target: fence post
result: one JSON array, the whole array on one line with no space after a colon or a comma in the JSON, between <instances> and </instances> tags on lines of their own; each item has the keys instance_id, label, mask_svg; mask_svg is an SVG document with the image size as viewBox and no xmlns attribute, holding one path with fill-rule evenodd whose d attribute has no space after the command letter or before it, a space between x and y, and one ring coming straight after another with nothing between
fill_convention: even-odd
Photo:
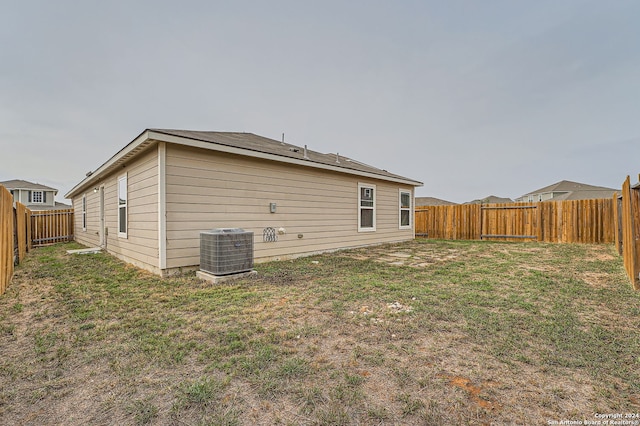
<instances>
[{"instance_id":1,"label":"fence post","mask_svg":"<svg viewBox=\"0 0 640 426\"><path fill-rule=\"evenodd\" d=\"M473 234L473 239L477 240L481 240L482 239L483 229L482 230L483 222L483 214L482 203L478 205L477 206L475 212L474 210L474 214L477 218L476 223L476 231L474 236Z\"/></svg>"},{"instance_id":2,"label":"fence post","mask_svg":"<svg viewBox=\"0 0 640 426\"><path fill-rule=\"evenodd\" d=\"M537 202L536 205L536 224L537 228L536 233L538 243L539 242L544 241L544 235L543 216L542 211L543 207L541 202Z\"/></svg>"},{"instance_id":3,"label":"fence post","mask_svg":"<svg viewBox=\"0 0 640 426\"><path fill-rule=\"evenodd\" d=\"M14 263L13 258L14 254L13 237L14 232L13 227L13 198L9 191L0 184L0 295L4 294L12 278L14 270Z\"/></svg>"},{"instance_id":4,"label":"fence post","mask_svg":"<svg viewBox=\"0 0 640 426\"><path fill-rule=\"evenodd\" d=\"M28 242L28 237L27 230L28 224L26 220L27 216L27 210L26 206L16 201L15 205L16 225L15 230L17 250L17 255L18 263L22 262L25 257L27 252Z\"/></svg>"},{"instance_id":5,"label":"fence post","mask_svg":"<svg viewBox=\"0 0 640 426\"><path fill-rule=\"evenodd\" d=\"M633 249L632 269L633 273L632 280L635 289L640 291L640 188L631 188L630 194L631 208L630 216L632 217L633 232L632 235L633 238L632 243L634 250Z\"/></svg>"},{"instance_id":6,"label":"fence post","mask_svg":"<svg viewBox=\"0 0 640 426\"><path fill-rule=\"evenodd\" d=\"M638 247L637 247L639 235L638 229L638 208L640 208L638 200L638 194L639 190L632 190L629 176L627 176L622 188L622 244L624 264L629 278L635 290L640 289L640 280L638 277L638 270L640 269L638 257Z\"/></svg>"},{"instance_id":7,"label":"fence post","mask_svg":"<svg viewBox=\"0 0 640 426\"><path fill-rule=\"evenodd\" d=\"M19 262L19 244L18 225L17 214L16 203L14 203L13 212L13 224L12 228L13 240L13 258L14 268Z\"/></svg>"},{"instance_id":8,"label":"fence post","mask_svg":"<svg viewBox=\"0 0 640 426\"><path fill-rule=\"evenodd\" d=\"M27 208L25 214L26 215L25 220L26 229L27 241L27 251L31 251L33 247L32 237L32 233L31 229L32 227L31 223L32 217L32 212L31 210Z\"/></svg>"},{"instance_id":9,"label":"fence post","mask_svg":"<svg viewBox=\"0 0 640 426\"><path fill-rule=\"evenodd\" d=\"M612 207L613 213L613 222L614 228L613 226L614 236L614 242L616 249L620 255L622 255L621 234L621 223L619 215L621 213L619 208L618 201L618 194L617 192L613 194L613 203Z\"/></svg>"}]
</instances>

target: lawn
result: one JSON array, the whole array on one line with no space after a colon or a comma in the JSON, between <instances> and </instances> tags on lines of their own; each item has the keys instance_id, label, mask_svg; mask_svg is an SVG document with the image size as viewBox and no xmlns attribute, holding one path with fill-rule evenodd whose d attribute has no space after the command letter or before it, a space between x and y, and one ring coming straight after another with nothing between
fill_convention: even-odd
<instances>
[{"instance_id":1,"label":"lawn","mask_svg":"<svg viewBox=\"0 0 640 426\"><path fill-rule=\"evenodd\" d=\"M71 243L34 250L18 268L11 287L0 299L0 424L46 425L125 424L225 425L470 424L551 424L555 421L599 421L604 414L640 413L640 294L632 290L613 246L522 243L461 242L420 240L406 243L256 265L258 276L216 286L196 280L195 274L164 280L127 265L108 255L67 255L65 250L80 247Z\"/></svg>"}]
</instances>

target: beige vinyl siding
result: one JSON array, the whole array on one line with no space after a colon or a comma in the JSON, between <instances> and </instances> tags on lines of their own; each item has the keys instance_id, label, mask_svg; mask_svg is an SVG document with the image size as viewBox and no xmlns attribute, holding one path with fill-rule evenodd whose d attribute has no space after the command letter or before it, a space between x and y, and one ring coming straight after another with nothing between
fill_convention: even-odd
<instances>
[{"instance_id":1,"label":"beige vinyl siding","mask_svg":"<svg viewBox=\"0 0 640 426\"><path fill-rule=\"evenodd\" d=\"M199 235L201 231L223 227L237 227L254 232L255 257L257 261L349 247L413 239L413 229L399 230L398 185L379 180L362 178L345 174L220 153L168 144L166 164L167 268L199 265ZM376 188L376 232L358 232L358 183L373 184ZM263 231L265 227L284 228L287 234L278 235L278 242L263 243ZM269 203L277 203L276 213L269 213Z\"/></svg>"},{"instance_id":2,"label":"beige vinyl siding","mask_svg":"<svg viewBox=\"0 0 640 426\"><path fill-rule=\"evenodd\" d=\"M99 232L99 193L94 193L92 189L80 195L73 199L73 204L75 212L74 235L77 242L90 247L95 247L99 245L100 240L98 232ZM87 227L85 232L82 227L82 200L84 194L86 197L86 203Z\"/></svg>"},{"instance_id":3,"label":"beige vinyl siding","mask_svg":"<svg viewBox=\"0 0 640 426\"><path fill-rule=\"evenodd\" d=\"M106 242L108 251L123 260L142 268L156 273L160 273L158 266L159 253L158 248L158 171L157 148L155 147L143 153L125 167L107 177L94 185L95 187L104 186L105 212L105 224L108 233ZM81 220L76 220L75 228L77 241L88 246L96 246L100 243L99 234L99 193L94 193L92 188L87 194L87 231L83 233ZM127 173L128 202L127 206L128 226L127 238L118 237L118 202L117 186L118 178ZM73 200L76 211L81 211L82 201L82 193Z\"/></svg>"}]
</instances>

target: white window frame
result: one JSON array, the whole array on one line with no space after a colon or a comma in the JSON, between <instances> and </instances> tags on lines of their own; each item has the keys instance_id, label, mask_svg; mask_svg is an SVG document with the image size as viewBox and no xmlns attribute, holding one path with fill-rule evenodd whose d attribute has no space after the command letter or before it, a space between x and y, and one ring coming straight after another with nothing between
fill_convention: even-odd
<instances>
[{"instance_id":1,"label":"white window frame","mask_svg":"<svg viewBox=\"0 0 640 426\"><path fill-rule=\"evenodd\" d=\"M117 211L118 233L118 237L123 238L127 238L128 236L128 184L128 180L127 173L118 177L117 182ZM121 230L121 210L124 209L125 221L125 229L123 233ZM123 205L120 203L121 197L120 188L121 190L121 182L124 182L124 186L125 196Z\"/></svg>"},{"instance_id":2,"label":"white window frame","mask_svg":"<svg viewBox=\"0 0 640 426\"><path fill-rule=\"evenodd\" d=\"M377 190L376 185L372 184L358 183L358 232L372 232L376 231L376 225L377 205L376 201L377 195ZM363 201L361 196L363 188L373 190L373 206L362 206L362 201ZM363 227L361 222L363 210L373 210L373 227Z\"/></svg>"},{"instance_id":3,"label":"white window frame","mask_svg":"<svg viewBox=\"0 0 640 426\"><path fill-rule=\"evenodd\" d=\"M398 203L399 209L398 211L399 217L398 219L399 229L412 229L412 198L410 190L403 189L399 189L399 196ZM403 225L402 223L402 211L409 211L409 225ZM406 193L409 197L409 207L403 207L402 202L402 195Z\"/></svg>"},{"instance_id":4,"label":"white window frame","mask_svg":"<svg viewBox=\"0 0 640 426\"><path fill-rule=\"evenodd\" d=\"M86 194L83 194L82 199L82 230L86 232L87 230L87 205Z\"/></svg>"},{"instance_id":5,"label":"white window frame","mask_svg":"<svg viewBox=\"0 0 640 426\"><path fill-rule=\"evenodd\" d=\"M44 191L40 190L32 190L31 193L31 204L44 204ZM36 194L39 194L39 201L36 201Z\"/></svg>"}]
</instances>

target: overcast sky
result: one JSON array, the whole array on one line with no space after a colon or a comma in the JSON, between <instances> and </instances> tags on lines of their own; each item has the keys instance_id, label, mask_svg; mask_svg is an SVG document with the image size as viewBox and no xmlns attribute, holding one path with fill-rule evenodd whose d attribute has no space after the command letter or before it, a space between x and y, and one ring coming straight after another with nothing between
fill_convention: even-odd
<instances>
[{"instance_id":1,"label":"overcast sky","mask_svg":"<svg viewBox=\"0 0 640 426\"><path fill-rule=\"evenodd\" d=\"M322 152L335 152L425 183L415 194L462 202L493 195L513 198L564 179L619 189L627 174L637 183L640 165L640 1L503 0L292 1L89 1L0 1L0 180L23 179L59 188L58 199L146 128L167 128L249 132L297 144Z\"/></svg>"}]
</instances>

